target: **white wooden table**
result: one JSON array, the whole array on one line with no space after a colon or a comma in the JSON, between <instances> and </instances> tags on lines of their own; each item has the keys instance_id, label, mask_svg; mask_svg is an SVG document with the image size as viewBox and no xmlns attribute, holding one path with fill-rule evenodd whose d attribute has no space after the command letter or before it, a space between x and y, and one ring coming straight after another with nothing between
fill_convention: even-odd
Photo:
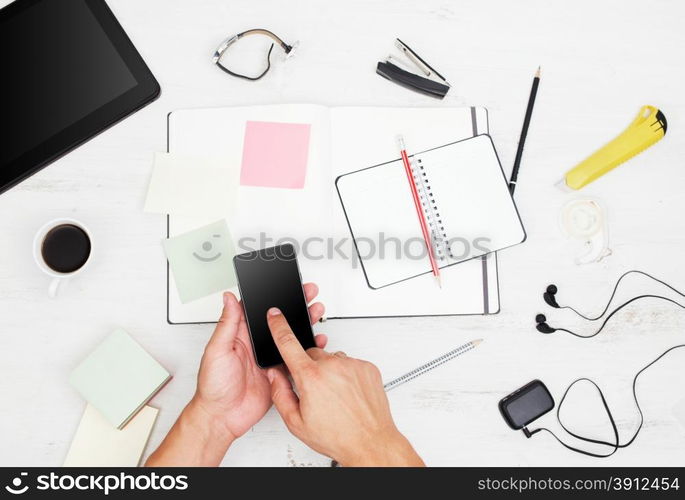
<instances>
[{"instance_id":1,"label":"white wooden table","mask_svg":"<svg viewBox=\"0 0 685 500\"><path fill-rule=\"evenodd\" d=\"M535 332L534 315L544 310L552 324L589 328L568 314L550 311L542 301L542 292L550 281L559 285L558 300L591 313L601 310L615 279L630 267L650 271L684 289L685 211L685 66L681 63L685 37L685 5L677 1L577 1L565 4L541 1L339 1L109 0L111 6L164 89L159 100L0 197L0 465L61 465L85 405L66 380L71 369L106 333L118 326L125 328L175 375L151 404L162 409L145 455L157 446L193 392L199 359L212 326L169 326L165 320L165 263L160 243L166 225L163 217L141 212L154 152L166 149L165 115L176 108L300 102L334 105L485 105L490 111L491 132L505 167L512 164L533 71L541 63L544 73L515 196L529 236L527 243L500 253L501 314L489 317L330 321L316 328L330 335L330 347L376 362L389 379L474 337L486 340L477 350L389 394L397 423L430 465L685 465L685 431L670 411L685 394L682 351L645 374L639 389L647 424L633 446L604 461L573 455L542 434L530 440L508 429L496 410L499 398L531 379L542 378L558 400L568 383L580 376L592 376L605 390L625 439L638 421L629 386L635 372L669 346L685 341L682 329L685 312L651 301L626 308L600 337L587 340ZM611 256L598 264L578 267L556 223L560 208L568 198L552 186L563 172L622 130L645 103L663 108L670 126L663 142L586 189L585 194L599 197L609 210ZM92 229L95 253L91 268L54 301L46 297L47 279L34 265L31 254L32 234L47 220L62 216L78 217ZM301 40L297 55L256 84L227 77L209 62L213 50L224 37L254 27L268 27L288 41ZM273 410L228 452L224 465L327 465L329 460L307 449L289 434ZM443 104L381 80L374 71L376 61L387 54L398 35L446 75L454 87ZM594 436L612 436L595 395L580 389L565 416L572 427ZM657 289L634 282L621 295ZM559 429L552 413L540 422Z\"/></svg>"}]
</instances>

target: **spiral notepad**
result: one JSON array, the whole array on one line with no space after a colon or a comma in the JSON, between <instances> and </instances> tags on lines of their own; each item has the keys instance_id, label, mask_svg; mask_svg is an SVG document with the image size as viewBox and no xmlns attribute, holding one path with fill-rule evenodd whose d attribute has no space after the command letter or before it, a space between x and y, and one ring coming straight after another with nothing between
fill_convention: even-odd
<instances>
[{"instance_id":1,"label":"spiral notepad","mask_svg":"<svg viewBox=\"0 0 685 500\"><path fill-rule=\"evenodd\" d=\"M525 241L525 232L513 200L491 139L487 134L474 137L410 155L413 175L425 217L430 229L433 248L440 268L445 268ZM407 178L401 160L397 159L340 176L336 181L336 186L369 288L378 289L430 272L431 268Z\"/></svg>"}]
</instances>

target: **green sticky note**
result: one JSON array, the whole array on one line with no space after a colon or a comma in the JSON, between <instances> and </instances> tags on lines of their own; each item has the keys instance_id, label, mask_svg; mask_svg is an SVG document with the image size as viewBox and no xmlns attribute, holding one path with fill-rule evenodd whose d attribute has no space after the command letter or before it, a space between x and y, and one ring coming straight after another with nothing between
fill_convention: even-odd
<instances>
[{"instance_id":1,"label":"green sticky note","mask_svg":"<svg viewBox=\"0 0 685 500\"><path fill-rule=\"evenodd\" d=\"M227 224L224 219L177 236L164 240L163 244L182 304L234 287L237 283L232 262L235 252L233 244Z\"/></svg>"},{"instance_id":2,"label":"green sticky note","mask_svg":"<svg viewBox=\"0 0 685 500\"><path fill-rule=\"evenodd\" d=\"M171 377L169 373L134 340L124 330L116 330L111 334L85 359L71 373L69 380L72 386L116 428L122 428L152 397Z\"/></svg>"}]
</instances>

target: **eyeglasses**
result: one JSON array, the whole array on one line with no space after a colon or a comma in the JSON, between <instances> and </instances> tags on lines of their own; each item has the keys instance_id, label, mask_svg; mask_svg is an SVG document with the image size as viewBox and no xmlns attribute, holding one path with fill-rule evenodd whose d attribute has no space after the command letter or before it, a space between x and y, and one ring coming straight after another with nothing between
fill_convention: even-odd
<instances>
[{"instance_id":1,"label":"eyeglasses","mask_svg":"<svg viewBox=\"0 0 685 500\"><path fill-rule=\"evenodd\" d=\"M262 78L269 70L271 66L270 57L275 44L272 43L266 55L266 67L262 73L256 76L243 75L230 70L221 63L221 58L229 47L245 36L252 35L261 35L269 37L281 47L285 51L286 59L292 56L293 50L297 47L298 42L293 43L293 45L289 45L272 32L265 29L251 29L228 38L222 42L215 52L212 61L223 71L232 76L252 81L256 81Z\"/></svg>"}]
</instances>

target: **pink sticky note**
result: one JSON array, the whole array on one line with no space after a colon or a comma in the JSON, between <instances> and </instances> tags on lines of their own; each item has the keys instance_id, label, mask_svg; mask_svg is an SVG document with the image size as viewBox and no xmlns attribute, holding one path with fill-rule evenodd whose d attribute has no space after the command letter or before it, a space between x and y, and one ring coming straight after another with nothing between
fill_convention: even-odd
<instances>
[{"instance_id":1,"label":"pink sticky note","mask_svg":"<svg viewBox=\"0 0 685 500\"><path fill-rule=\"evenodd\" d=\"M304 187L307 166L311 124L247 121L245 131L240 181L240 185L300 189Z\"/></svg>"}]
</instances>

